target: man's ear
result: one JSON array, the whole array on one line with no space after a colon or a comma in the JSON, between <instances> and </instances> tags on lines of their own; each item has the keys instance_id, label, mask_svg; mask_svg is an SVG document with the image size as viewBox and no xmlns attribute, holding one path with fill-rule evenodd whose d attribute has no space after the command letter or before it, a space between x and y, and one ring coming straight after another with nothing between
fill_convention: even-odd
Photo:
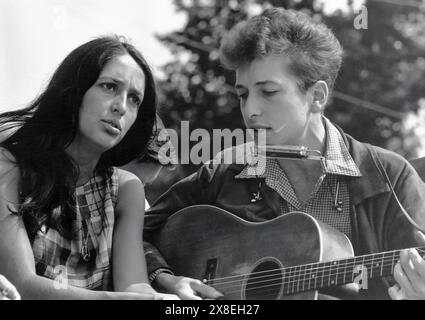
<instances>
[{"instance_id":1,"label":"man's ear","mask_svg":"<svg viewBox=\"0 0 425 320\"><path fill-rule=\"evenodd\" d=\"M312 112L317 113L317 112L322 113L327 103L329 93L329 89L327 84L324 80L319 80L309 88L309 90L311 94L311 108Z\"/></svg>"}]
</instances>

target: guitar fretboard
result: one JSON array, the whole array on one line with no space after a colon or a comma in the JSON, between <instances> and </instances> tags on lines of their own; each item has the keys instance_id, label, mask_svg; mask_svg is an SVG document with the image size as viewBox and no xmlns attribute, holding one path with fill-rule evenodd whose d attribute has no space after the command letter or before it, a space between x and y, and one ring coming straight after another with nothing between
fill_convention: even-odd
<instances>
[{"instance_id":1,"label":"guitar fretboard","mask_svg":"<svg viewBox=\"0 0 425 320\"><path fill-rule=\"evenodd\" d=\"M341 285L355 282L361 285L365 279L369 279L388 276L392 274L394 267L399 260L400 250L395 250L386 252L333 261L315 263L285 268L281 270L275 270L268 272L267 277L276 279L279 273L281 278L283 272L283 295L290 295L305 291L315 290L328 287ZM418 247L417 250L423 255L425 247ZM264 282L264 273L261 280Z\"/></svg>"}]
</instances>

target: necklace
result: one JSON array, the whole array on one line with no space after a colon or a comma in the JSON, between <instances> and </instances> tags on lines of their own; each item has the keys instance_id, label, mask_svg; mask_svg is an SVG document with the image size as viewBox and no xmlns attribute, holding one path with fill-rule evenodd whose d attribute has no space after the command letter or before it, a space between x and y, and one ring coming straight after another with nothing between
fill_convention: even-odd
<instances>
[{"instance_id":1,"label":"necklace","mask_svg":"<svg viewBox=\"0 0 425 320\"><path fill-rule=\"evenodd\" d=\"M88 241L89 235L88 228L86 220L82 220L82 224L85 223L86 225L86 233L84 238L84 228L82 225L82 244L81 251L80 253L83 260L87 262L88 261L90 260L90 252L88 248Z\"/></svg>"},{"instance_id":2,"label":"necklace","mask_svg":"<svg viewBox=\"0 0 425 320\"><path fill-rule=\"evenodd\" d=\"M101 234L105 220L105 212L104 195L100 191L100 189L96 180L96 170L92 175L89 180L89 185L93 202L95 206L95 211L98 212L101 217L102 221L102 226L101 230L99 234L95 234L90 220L91 214L92 209L89 203L89 212L86 218L81 215L82 224L81 227L81 240L82 242L80 254L82 259L86 262L90 260L91 256L90 251L88 247L89 238L90 236L92 240L93 246L96 246L97 241L97 237ZM98 201L96 201L96 191L100 198L102 209L99 206Z\"/></svg>"}]
</instances>

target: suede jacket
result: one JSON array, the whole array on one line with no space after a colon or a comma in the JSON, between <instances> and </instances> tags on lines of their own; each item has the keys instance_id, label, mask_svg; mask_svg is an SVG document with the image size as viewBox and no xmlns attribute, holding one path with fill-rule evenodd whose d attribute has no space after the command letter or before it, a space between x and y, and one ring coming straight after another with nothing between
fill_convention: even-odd
<instances>
[{"instance_id":1,"label":"suede jacket","mask_svg":"<svg viewBox=\"0 0 425 320\"><path fill-rule=\"evenodd\" d=\"M355 255L360 255L425 245L425 237L403 214L387 181L389 180L395 193L409 215L421 229L425 230L425 185L413 167L401 156L378 147L359 142L339 129L351 156L361 172L361 177L351 177L347 179L351 198L351 219L353 238L352 243ZM160 268L169 268L158 252L150 243L155 232L170 215L181 209L191 205L208 204L222 208L248 221L259 222L279 217L279 195L264 183L260 184L261 201L251 202L252 194L258 190L259 186L257 179L234 179L246 165L240 164L222 164L210 163L202 166L198 171L178 182L159 198L146 213L144 232L148 270L151 273ZM391 278L370 280L367 290L361 290L354 295L344 296L353 299L388 299L388 287L393 284Z\"/></svg>"}]
</instances>

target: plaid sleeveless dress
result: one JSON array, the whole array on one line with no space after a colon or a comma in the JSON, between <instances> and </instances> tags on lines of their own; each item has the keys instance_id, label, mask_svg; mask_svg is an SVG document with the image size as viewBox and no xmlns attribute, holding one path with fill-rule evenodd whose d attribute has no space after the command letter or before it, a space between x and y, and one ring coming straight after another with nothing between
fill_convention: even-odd
<instances>
[{"instance_id":1,"label":"plaid sleeveless dress","mask_svg":"<svg viewBox=\"0 0 425 320\"><path fill-rule=\"evenodd\" d=\"M65 288L69 285L94 290L113 290L111 270L112 239L114 223L114 211L118 194L118 168L111 168L106 177L96 176L83 185L75 188L75 217L73 217L72 228L76 235L72 240L63 237L55 229L43 227L36 234L32 245L35 261L37 274L54 280L56 288Z\"/></svg>"}]
</instances>

